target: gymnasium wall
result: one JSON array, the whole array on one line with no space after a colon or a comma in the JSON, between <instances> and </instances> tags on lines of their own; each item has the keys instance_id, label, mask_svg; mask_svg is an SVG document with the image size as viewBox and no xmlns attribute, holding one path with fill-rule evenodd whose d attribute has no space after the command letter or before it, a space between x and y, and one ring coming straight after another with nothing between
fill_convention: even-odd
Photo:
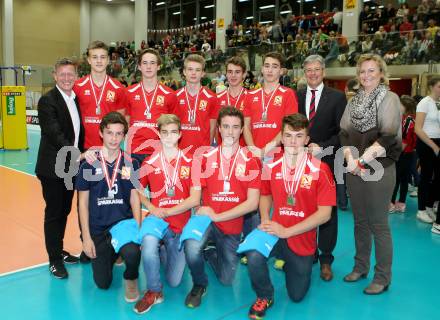
<instances>
[{"instance_id":1,"label":"gymnasium wall","mask_svg":"<svg viewBox=\"0 0 440 320\"><path fill-rule=\"evenodd\" d=\"M79 40L80 36L79 19L80 0L15 0L14 3L14 40L15 62L17 64L53 65L54 61L63 56L79 56Z\"/></svg>"},{"instance_id":2,"label":"gymnasium wall","mask_svg":"<svg viewBox=\"0 0 440 320\"><path fill-rule=\"evenodd\" d=\"M134 40L134 22L135 18L134 3L130 2L121 4L111 4L90 2L90 15L91 41L96 40L101 40L107 43L119 41L130 41Z\"/></svg>"}]
</instances>

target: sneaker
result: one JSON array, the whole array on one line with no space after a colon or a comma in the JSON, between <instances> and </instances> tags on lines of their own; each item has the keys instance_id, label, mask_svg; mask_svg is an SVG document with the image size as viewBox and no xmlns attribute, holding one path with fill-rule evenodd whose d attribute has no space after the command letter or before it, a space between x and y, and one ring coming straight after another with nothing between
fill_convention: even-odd
<instances>
[{"instance_id":1,"label":"sneaker","mask_svg":"<svg viewBox=\"0 0 440 320\"><path fill-rule=\"evenodd\" d=\"M395 205L392 203L391 204L390 202L389 207L388 213L393 213L396 209Z\"/></svg>"},{"instance_id":2,"label":"sneaker","mask_svg":"<svg viewBox=\"0 0 440 320\"><path fill-rule=\"evenodd\" d=\"M284 268L285 261L281 259L275 259L274 266L275 269L279 270L283 270L283 266Z\"/></svg>"},{"instance_id":3,"label":"sneaker","mask_svg":"<svg viewBox=\"0 0 440 320\"><path fill-rule=\"evenodd\" d=\"M140 293L139 295L138 283L137 279L133 280L129 280L125 279L125 301L129 303L135 302L139 299Z\"/></svg>"},{"instance_id":4,"label":"sneaker","mask_svg":"<svg viewBox=\"0 0 440 320\"><path fill-rule=\"evenodd\" d=\"M434 221L436 221L436 217L437 217L435 213L434 208L426 207L426 211L430 218Z\"/></svg>"},{"instance_id":5,"label":"sneaker","mask_svg":"<svg viewBox=\"0 0 440 320\"><path fill-rule=\"evenodd\" d=\"M429 223L429 224L434 222L434 219L428 214L427 210L418 210L416 217L421 221L425 223Z\"/></svg>"},{"instance_id":6,"label":"sneaker","mask_svg":"<svg viewBox=\"0 0 440 320\"><path fill-rule=\"evenodd\" d=\"M240 263L243 265L247 265L248 261L247 256L243 256L240 260Z\"/></svg>"},{"instance_id":7,"label":"sneaker","mask_svg":"<svg viewBox=\"0 0 440 320\"><path fill-rule=\"evenodd\" d=\"M198 307L201 303L201 301L202 297L206 294L207 288L202 286L194 285L192 289L185 299L185 304L187 307L194 308Z\"/></svg>"},{"instance_id":8,"label":"sneaker","mask_svg":"<svg viewBox=\"0 0 440 320\"><path fill-rule=\"evenodd\" d=\"M114 264L117 266L123 266L124 264L123 258L120 256L119 255Z\"/></svg>"},{"instance_id":9,"label":"sneaker","mask_svg":"<svg viewBox=\"0 0 440 320\"><path fill-rule=\"evenodd\" d=\"M395 205L395 212L398 213L404 213L406 210L406 204L402 202L396 202Z\"/></svg>"},{"instance_id":10,"label":"sneaker","mask_svg":"<svg viewBox=\"0 0 440 320\"><path fill-rule=\"evenodd\" d=\"M68 274L66 269L62 260L61 261L57 261L49 264L49 269L53 276L58 279L64 279L68 277Z\"/></svg>"},{"instance_id":11,"label":"sneaker","mask_svg":"<svg viewBox=\"0 0 440 320\"><path fill-rule=\"evenodd\" d=\"M82 251L80 255L79 260L81 264L85 264L90 263L91 259L85 254L86 253Z\"/></svg>"},{"instance_id":12,"label":"sneaker","mask_svg":"<svg viewBox=\"0 0 440 320\"><path fill-rule=\"evenodd\" d=\"M440 234L440 224L434 223L433 224L431 230L431 232L436 234Z\"/></svg>"},{"instance_id":13,"label":"sneaker","mask_svg":"<svg viewBox=\"0 0 440 320\"><path fill-rule=\"evenodd\" d=\"M254 319L263 319L265 315L267 309L271 307L273 304L273 299L265 299L258 298L255 302L251 307L248 314L249 318Z\"/></svg>"},{"instance_id":14,"label":"sneaker","mask_svg":"<svg viewBox=\"0 0 440 320\"><path fill-rule=\"evenodd\" d=\"M138 314L142 314L148 312L154 304L158 304L163 302L164 300L162 292L159 292L147 291L142 298L136 304L134 308L134 312Z\"/></svg>"},{"instance_id":15,"label":"sneaker","mask_svg":"<svg viewBox=\"0 0 440 320\"><path fill-rule=\"evenodd\" d=\"M72 255L68 252L63 250L62 252L62 256L65 264L75 264L79 263L80 259L77 257Z\"/></svg>"}]
</instances>

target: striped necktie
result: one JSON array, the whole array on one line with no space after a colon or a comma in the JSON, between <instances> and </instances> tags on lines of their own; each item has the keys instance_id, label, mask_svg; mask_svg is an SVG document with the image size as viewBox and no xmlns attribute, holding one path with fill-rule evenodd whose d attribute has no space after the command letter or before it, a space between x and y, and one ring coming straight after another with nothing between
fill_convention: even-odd
<instances>
[{"instance_id":1,"label":"striped necktie","mask_svg":"<svg viewBox=\"0 0 440 320\"><path fill-rule=\"evenodd\" d=\"M311 97L309 111L309 123L311 124L314 118L316 113L315 104L315 99L316 95L315 94L317 90L311 90L312 95Z\"/></svg>"}]
</instances>

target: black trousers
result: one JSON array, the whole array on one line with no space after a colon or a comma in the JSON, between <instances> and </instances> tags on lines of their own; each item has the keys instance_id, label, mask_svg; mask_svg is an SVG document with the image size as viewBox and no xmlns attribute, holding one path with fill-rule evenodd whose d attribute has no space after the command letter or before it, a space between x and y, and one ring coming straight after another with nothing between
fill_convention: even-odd
<instances>
[{"instance_id":1,"label":"black trousers","mask_svg":"<svg viewBox=\"0 0 440 320\"><path fill-rule=\"evenodd\" d=\"M46 203L44 221L44 232L46 248L49 258L50 263L61 260L62 259L63 241L67 222L67 218L71 210L72 202L74 191L72 190L67 190L63 179L38 176L42 186L43 197Z\"/></svg>"},{"instance_id":2,"label":"black trousers","mask_svg":"<svg viewBox=\"0 0 440 320\"><path fill-rule=\"evenodd\" d=\"M396 164L396 182L392 196L391 201L394 204L396 200L398 190L400 190L399 198L399 202L405 203L407 195L411 164L413 160L413 153L402 153L399 159Z\"/></svg>"},{"instance_id":3,"label":"black trousers","mask_svg":"<svg viewBox=\"0 0 440 320\"><path fill-rule=\"evenodd\" d=\"M334 257L332 253L335 248L337 240L338 226L338 211L336 206L333 206L332 208L330 220L323 224L319 226L318 231L318 242L319 258L320 264L332 264Z\"/></svg>"},{"instance_id":4,"label":"black trousers","mask_svg":"<svg viewBox=\"0 0 440 320\"><path fill-rule=\"evenodd\" d=\"M94 281L99 288L104 289L108 289L112 283L113 273L113 265L118 255L111 244L111 235L109 232L105 232L100 235L92 235L92 239L94 243L96 252L96 258L91 260ZM124 279L129 280L134 280L138 278L138 272L141 254L140 247L139 245L131 242L121 247L119 254L123 259L126 265L126 269L123 275Z\"/></svg>"},{"instance_id":5,"label":"black trousers","mask_svg":"<svg viewBox=\"0 0 440 320\"><path fill-rule=\"evenodd\" d=\"M418 138L416 147L421 169L420 180L418 191L418 210L424 210L428 207L432 208L434 201L438 200L440 185L440 158L434 154L433 150L419 139ZM440 146L440 139L431 139L439 146Z\"/></svg>"}]
</instances>

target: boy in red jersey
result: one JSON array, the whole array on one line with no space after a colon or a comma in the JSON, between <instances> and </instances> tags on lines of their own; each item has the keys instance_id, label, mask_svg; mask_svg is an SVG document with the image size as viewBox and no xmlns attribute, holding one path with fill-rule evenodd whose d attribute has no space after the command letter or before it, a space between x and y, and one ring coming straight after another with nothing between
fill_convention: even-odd
<instances>
[{"instance_id":1,"label":"boy in red jersey","mask_svg":"<svg viewBox=\"0 0 440 320\"><path fill-rule=\"evenodd\" d=\"M308 132L308 119L303 115L298 113L284 117L282 121L281 141L285 150L272 162L264 165L262 188L260 202L261 224L259 228L264 231L280 238L271 252L271 256L278 256L285 260L284 268L286 280L286 287L291 300L298 302L303 298L309 289L314 255L316 248L316 228L330 219L332 206L336 205L336 189L332 173L327 164L311 156L304 148L309 139ZM270 279L267 263L268 259L255 249L246 253L248 260L248 269L253 289L256 293L257 299L250 309L248 316L253 319L262 319L266 311L273 303L274 289ZM273 215L270 219L270 210L273 205Z\"/></svg>"},{"instance_id":2,"label":"boy in red jersey","mask_svg":"<svg viewBox=\"0 0 440 320\"><path fill-rule=\"evenodd\" d=\"M202 156L200 176L202 191L203 206L197 210L197 214L206 215L213 221L208 228L200 241L189 239L184 242L186 260L190 270L193 281L193 288L186 298L185 303L188 307L198 307L205 292L208 284L208 279L204 269L205 258L211 266L220 282L225 285L231 285L235 276L238 260L237 250L242 232L243 216L248 213L256 210L259 199L261 181L259 164L257 159L253 158L251 154L242 149L239 144L239 139L242 132L244 119L241 111L233 107L225 107L220 110L217 122L222 139L222 145L210 150ZM214 241L217 247L204 250L208 240Z\"/></svg>"},{"instance_id":3,"label":"boy in red jersey","mask_svg":"<svg viewBox=\"0 0 440 320\"><path fill-rule=\"evenodd\" d=\"M249 91L246 98L244 112L245 120L245 124L243 133L246 143L256 156L262 157L276 147L280 145L281 137L281 123L284 116L298 112L298 104L295 92L291 89L280 85L279 80L281 73L281 69L284 65L285 60L282 54L276 52L272 52L265 55L263 59L262 73L264 80L263 87L255 90Z\"/></svg>"},{"instance_id":4,"label":"boy in red jersey","mask_svg":"<svg viewBox=\"0 0 440 320\"><path fill-rule=\"evenodd\" d=\"M142 74L142 81L127 88L127 99L128 101L126 114L126 118L130 125L130 130L128 136L128 142L127 149L129 153L141 163L147 155L151 155L159 145L159 137L156 128L156 123L161 114L169 114L174 113L176 101L175 94L173 90L159 83L157 73L160 68L161 60L159 53L155 50L151 49L145 49L137 57L138 67Z\"/></svg>"},{"instance_id":5,"label":"boy in red jersey","mask_svg":"<svg viewBox=\"0 0 440 320\"><path fill-rule=\"evenodd\" d=\"M165 275L168 283L172 288L180 284L186 263L184 251L179 249L180 237L183 229L191 215L190 209L200 204L201 188L192 184L191 174L192 160L191 156L182 152L178 147L178 141L181 135L179 118L172 114L164 114L159 117L157 124L160 136L160 151L145 159L142 165L141 174L141 182L144 187L149 186L149 199L141 193L141 201L151 214L168 222L169 226L162 240L166 249L166 256ZM152 235L145 235L142 240L142 260L147 282L147 290L142 299L135 304L134 311L139 314L149 311L153 305L163 302L162 284L160 277L160 264L159 245L160 239Z\"/></svg>"},{"instance_id":6,"label":"boy in red jersey","mask_svg":"<svg viewBox=\"0 0 440 320\"><path fill-rule=\"evenodd\" d=\"M106 70L109 63L108 47L103 41L92 41L87 48L87 60L91 67L91 73L76 81L73 89L78 99L80 108L82 121L85 129L85 139L84 148L88 149L95 146L102 146L102 140L99 134L99 125L103 116L112 111L117 111L124 114L126 105L126 89L119 81L107 75Z\"/></svg>"},{"instance_id":7,"label":"boy in red jersey","mask_svg":"<svg viewBox=\"0 0 440 320\"><path fill-rule=\"evenodd\" d=\"M201 85L201 80L205 73L205 61L202 56L195 54L191 54L185 59L183 71L187 85L176 92L177 104L175 114L181 119L182 125L182 136L178 146L183 150L190 146L191 152L195 154L197 149L202 146L209 147L212 143L214 136L216 125L216 97L214 93Z\"/></svg>"},{"instance_id":8,"label":"boy in red jersey","mask_svg":"<svg viewBox=\"0 0 440 320\"><path fill-rule=\"evenodd\" d=\"M234 56L226 61L226 76L228 84L228 88L217 95L217 109L216 114L218 115L219 110L223 107L228 106L232 106L238 109L243 112L245 106L244 102L247 95L247 90L241 85L244 79L246 74L246 64L242 57ZM242 134L240 138L240 144L242 147L246 145ZM216 144L221 145L221 138L218 134L217 136L218 140Z\"/></svg>"}]
</instances>

